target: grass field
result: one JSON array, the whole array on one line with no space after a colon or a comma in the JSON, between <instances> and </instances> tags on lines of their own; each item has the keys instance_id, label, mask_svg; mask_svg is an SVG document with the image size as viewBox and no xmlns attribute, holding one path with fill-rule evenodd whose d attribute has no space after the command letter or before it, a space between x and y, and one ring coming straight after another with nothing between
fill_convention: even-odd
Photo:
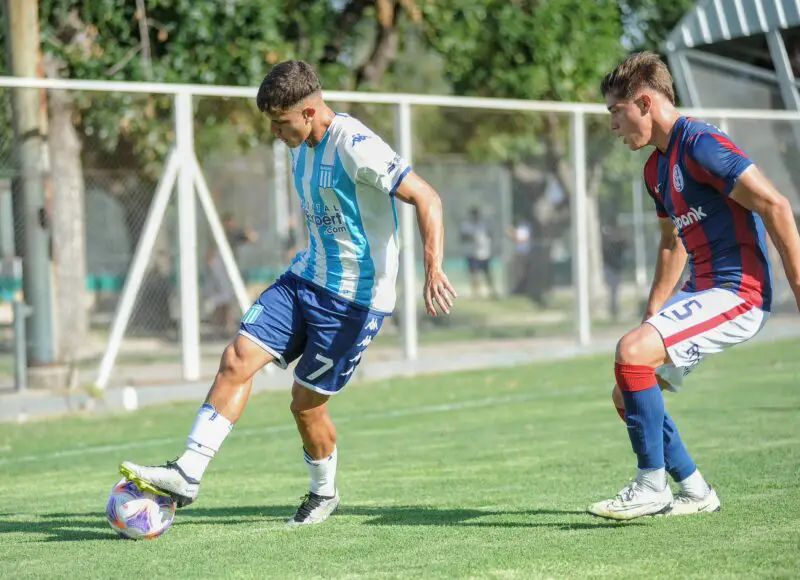
<instances>
[{"instance_id":1,"label":"grass field","mask_svg":"<svg viewBox=\"0 0 800 580\"><path fill-rule=\"evenodd\" d=\"M322 526L290 532L282 528L308 484L285 392L256 396L207 474L198 504L179 512L172 530L153 542L131 542L117 539L104 520L104 503L121 459L159 463L180 453L198 404L168 405L127 415L64 419L24 425L0 425L0 578L533 578L544 577L709 578L784 578L800 576L800 342L743 346L704 362L680 395L668 395L667 404L702 471L717 488L724 506L720 513L680 518L654 518L619 524L593 519L582 511L589 502L614 495L634 473L635 463L624 429L607 397L613 372L608 357L512 369L351 386L331 407L339 428L341 511Z\"/></svg>"}]
</instances>

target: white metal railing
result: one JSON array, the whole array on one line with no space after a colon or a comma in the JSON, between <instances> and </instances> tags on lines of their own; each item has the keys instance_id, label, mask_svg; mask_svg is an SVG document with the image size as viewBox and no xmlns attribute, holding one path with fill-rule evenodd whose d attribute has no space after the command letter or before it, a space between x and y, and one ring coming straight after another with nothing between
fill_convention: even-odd
<instances>
[{"instance_id":1,"label":"white metal railing","mask_svg":"<svg viewBox=\"0 0 800 580\"><path fill-rule=\"evenodd\" d=\"M181 326L183 371L185 380L196 380L200 373L199 338L199 314L197 281L197 253L195 192L199 196L224 262L233 283L238 302L243 309L248 306L246 292L195 156L193 128L193 96L255 98L258 88L164 83L48 79L0 77L0 87L174 95L176 147L170 156L149 211L148 220L136 250L115 315L108 347L102 361L97 386L103 389L108 382L145 269L146 263L174 183L178 183ZM603 104L572 103L408 94L325 91L324 96L328 101L395 105L396 109L397 151L412 163L412 106L440 106L492 110L563 113L571 115L571 144L570 153L574 184L574 196L571 201L573 282L575 287L575 337L581 345L590 342L588 239L586 185L586 115L607 113ZM415 226L413 207L403 203L401 211L403 300L401 305L405 357L412 359L417 356L416 306L418 302L414 253ZM738 109L685 109L686 114L716 119L722 128L730 119L753 119L773 121L800 121L800 112ZM644 275L637 257L637 282Z\"/></svg>"}]
</instances>

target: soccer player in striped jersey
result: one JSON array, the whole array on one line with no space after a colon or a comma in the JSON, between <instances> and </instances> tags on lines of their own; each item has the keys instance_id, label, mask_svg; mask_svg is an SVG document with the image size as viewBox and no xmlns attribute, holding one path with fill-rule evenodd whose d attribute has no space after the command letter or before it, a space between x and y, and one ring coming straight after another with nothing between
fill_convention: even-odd
<instances>
[{"instance_id":1,"label":"soccer player in striped jersey","mask_svg":"<svg viewBox=\"0 0 800 580\"><path fill-rule=\"evenodd\" d=\"M787 277L800 309L800 239L790 205L746 155L724 132L707 123L682 116L676 108L671 74L656 54L638 53L628 58L604 78L602 89L611 117L611 129L633 152L647 146L656 147L644 166L644 179L660 220L661 234L654 279L642 325L621 338L616 349L614 401L626 424L638 465L638 477L615 497L589 506L589 513L612 519L624 520L655 514L681 515L715 511L720 508L719 497L699 472L681 440L674 422L666 411L660 386L674 391L704 357L750 339L758 333L769 317L772 297L772 277L766 242L767 232L778 249ZM688 259L691 278L677 294L672 294ZM666 480L667 472L681 489L674 497Z\"/></svg>"},{"instance_id":2,"label":"soccer player in striped jersey","mask_svg":"<svg viewBox=\"0 0 800 580\"><path fill-rule=\"evenodd\" d=\"M264 79L257 95L257 108L269 117L273 134L291 149L293 179L309 234L309 246L297 254L287 272L263 293L242 319L238 336L224 351L217 376L189 434L186 450L180 458L163 466L142 466L127 461L120 466L121 473L144 488L168 493L182 506L195 501L202 475L246 406L254 373L271 362L283 368L296 360L291 407L302 442L311 488L287 526L321 523L338 507L336 431L327 409L327 400L345 387L367 348L394 307L399 250L396 200L414 205L423 242L425 275L423 294L428 314L449 313L456 294L442 269L444 228L441 200L433 188L411 170L407 162L369 128L348 115L336 113L324 103L317 73L304 61L286 61L275 66Z\"/></svg>"}]
</instances>

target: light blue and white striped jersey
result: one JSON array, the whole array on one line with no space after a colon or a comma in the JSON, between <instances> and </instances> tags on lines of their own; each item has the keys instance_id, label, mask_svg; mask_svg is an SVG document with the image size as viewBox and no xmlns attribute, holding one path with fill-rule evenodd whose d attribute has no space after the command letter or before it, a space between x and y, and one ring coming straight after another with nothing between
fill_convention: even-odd
<instances>
[{"instance_id":1,"label":"light blue and white striped jersey","mask_svg":"<svg viewBox=\"0 0 800 580\"><path fill-rule=\"evenodd\" d=\"M291 150L294 182L309 233L309 246L295 257L289 272L349 301L380 312L390 313L394 308L396 297L395 288L399 255L398 225L394 193L402 180L410 170L408 164L379 137L359 121L346 115L337 114L320 143L313 148L305 144Z\"/></svg>"}]
</instances>

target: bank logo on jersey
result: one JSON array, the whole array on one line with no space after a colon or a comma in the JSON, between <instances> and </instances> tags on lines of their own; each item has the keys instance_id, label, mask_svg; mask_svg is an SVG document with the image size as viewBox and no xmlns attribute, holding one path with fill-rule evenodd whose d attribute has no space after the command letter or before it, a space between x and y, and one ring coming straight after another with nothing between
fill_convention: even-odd
<instances>
[{"instance_id":1,"label":"bank logo on jersey","mask_svg":"<svg viewBox=\"0 0 800 580\"><path fill-rule=\"evenodd\" d=\"M331 235L346 232L347 228L344 221L342 210L335 204L330 206L320 203L311 204L304 200L300 203L309 227L313 226L324 234Z\"/></svg>"},{"instance_id":2,"label":"bank logo on jersey","mask_svg":"<svg viewBox=\"0 0 800 580\"><path fill-rule=\"evenodd\" d=\"M673 187L675 191L680 192L684 189L684 180L682 172L679 166L677 164L673 166L672 174L673 180Z\"/></svg>"},{"instance_id":3,"label":"bank logo on jersey","mask_svg":"<svg viewBox=\"0 0 800 580\"><path fill-rule=\"evenodd\" d=\"M673 217L673 221L679 231L692 224L699 222L708 215L703 211L702 205L695 208L689 208L688 212L679 216Z\"/></svg>"}]
</instances>

